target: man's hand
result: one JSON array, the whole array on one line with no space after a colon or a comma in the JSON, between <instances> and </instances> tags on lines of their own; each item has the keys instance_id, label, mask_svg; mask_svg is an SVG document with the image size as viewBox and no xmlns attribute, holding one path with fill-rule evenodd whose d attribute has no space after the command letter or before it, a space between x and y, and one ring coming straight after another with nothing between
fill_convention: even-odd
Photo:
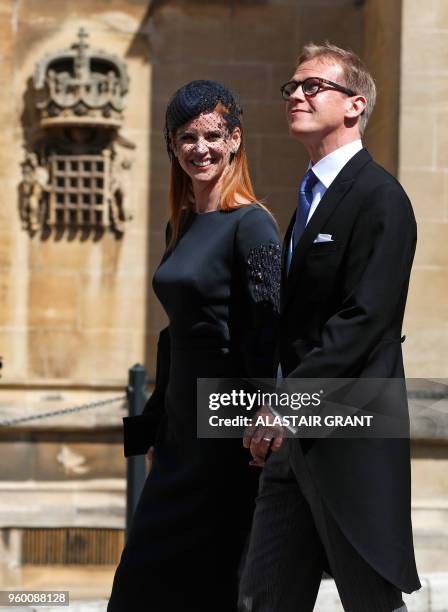
<instances>
[{"instance_id":1,"label":"man's hand","mask_svg":"<svg viewBox=\"0 0 448 612\"><path fill-rule=\"evenodd\" d=\"M243 447L250 449L253 459L249 464L254 466L263 467L265 463L269 449L274 453L279 450L283 442L284 432L282 427L278 425L268 424L273 423L274 415L267 407L262 407L256 414L254 418L255 422L259 417L263 417L264 425L246 427L243 438Z\"/></svg>"}]
</instances>

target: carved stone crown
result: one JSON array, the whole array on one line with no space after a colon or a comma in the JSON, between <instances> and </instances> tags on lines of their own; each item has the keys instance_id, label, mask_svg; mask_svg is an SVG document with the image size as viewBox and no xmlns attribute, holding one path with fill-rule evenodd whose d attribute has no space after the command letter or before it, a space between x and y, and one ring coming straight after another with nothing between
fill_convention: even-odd
<instances>
[{"instance_id":1,"label":"carved stone crown","mask_svg":"<svg viewBox=\"0 0 448 612\"><path fill-rule=\"evenodd\" d=\"M126 105L129 81L125 63L117 56L98 49L92 49L86 41L88 34L82 27L78 33L78 41L69 48L48 54L37 63L34 76L34 85L37 96L36 108L39 114L39 123L42 128L64 124L85 125L98 125L118 127L122 124L122 112Z\"/></svg>"}]
</instances>

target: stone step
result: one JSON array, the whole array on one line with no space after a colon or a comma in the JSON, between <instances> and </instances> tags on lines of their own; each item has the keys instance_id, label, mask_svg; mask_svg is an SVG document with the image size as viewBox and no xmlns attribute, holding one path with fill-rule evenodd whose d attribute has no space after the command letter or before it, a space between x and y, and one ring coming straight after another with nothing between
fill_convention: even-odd
<instances>
[{"instance_id":1,"label":"stone step","mask_svg":"<svg viewBox=\"0 0 448 612\"><path fill-rule=\"evenodd\" d=\"M430 498L414 499L412 503L412 516L414 536L414 541L416 549L431 550L448 550L448 497L432 497ZM448 558L447 560L447 570L448 568Z\"/></svg>"},{"instance_id":2,"label":"stone step","mask_svg":"<svg viewBox=\"0 0 448 612\"><path fill-rule=\"evenodd\" d=\"M0 482L0 528L41 527L98 527L124 529L125 522L126 480L121 478L98 479L50 481Z\"/></svg>"},{"instance_id":3,"label":"stone step","mask_svg":"<svg viewBox=\"0 0 448 612\"><path fill-rule=\"evenodd\" d=\"M415 551L417 566L420 571L427 572L443 572L448 570L448 497L437 497L413 499L412 506L412 514Z\"/></svg>"}]
</instances>

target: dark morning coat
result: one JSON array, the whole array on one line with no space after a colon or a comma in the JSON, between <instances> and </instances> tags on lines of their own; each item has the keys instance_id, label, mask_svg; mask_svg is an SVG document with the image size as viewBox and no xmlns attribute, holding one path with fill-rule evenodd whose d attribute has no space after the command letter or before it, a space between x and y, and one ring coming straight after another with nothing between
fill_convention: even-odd
<instances>
[{"instance_id":1,"label":"dark morning coat","mask_svg":"<svg viewBox=\"0 0 448 612\"><path fill-rule=\"evenodd\" d=\"M284 376L297 378L345 377L404 378L401 342L402 326L410 274L416 243L416 223L410 202L400 184L371 158L364 148L347 163L326 192L295 249L287 275L283 249L282 304L279 344L279 356ZM410 510L411 502L410 453L408 439L318 439L301 441L309 468L322 497L347 538L372 567L401 590L408 593L420 588L414 556ZM333 242L313 243L318 233L332 234ZM285 239L285 246L289 243L294 222L292 218Z\"/></svg>"}]
</instances>

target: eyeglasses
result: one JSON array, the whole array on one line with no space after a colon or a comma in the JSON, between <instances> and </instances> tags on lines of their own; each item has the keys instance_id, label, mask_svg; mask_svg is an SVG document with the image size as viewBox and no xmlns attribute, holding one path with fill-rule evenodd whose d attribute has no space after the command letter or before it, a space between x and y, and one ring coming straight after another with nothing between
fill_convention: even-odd
<instances>
[{"instance_id":1,"label":"eyeglasses","mask_svg":"<svg viewBox=\"0 0 448 612\"><path fill-rule=\"evenodd\" d=\"M357 94L352 90L332 81L318 77L309 77L302 81L292 80L281 86L280 90L284 100L288 101L293 93L301 86L304 95L309 96L315 96L323 89L325 85L329 85L334 89L342 92L349 96L353 96Z\"/></svg>"}]
</instances>

